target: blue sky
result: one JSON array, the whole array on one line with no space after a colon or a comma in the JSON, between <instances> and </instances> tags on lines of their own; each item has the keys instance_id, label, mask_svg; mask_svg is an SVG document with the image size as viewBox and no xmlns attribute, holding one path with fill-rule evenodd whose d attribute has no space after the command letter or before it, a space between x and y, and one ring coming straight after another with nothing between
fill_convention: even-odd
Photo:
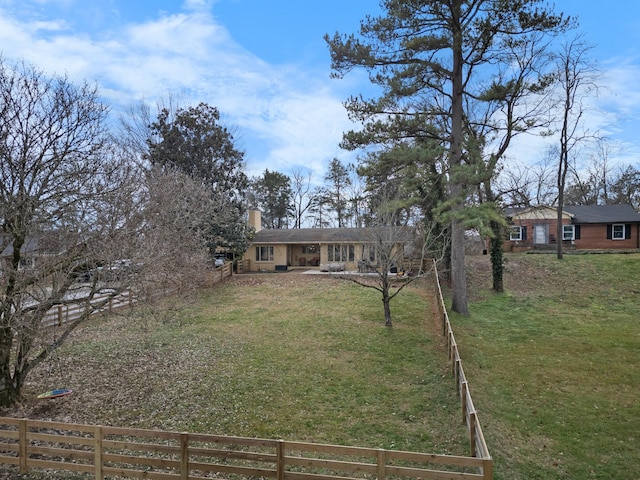
<instances>
[{"instance_id":1,"label":"blue sky","mask_svg":"<svg viewBox=\"0 0 640 480\"><path fill-rule=\"evenodd\" d=\"M203 101L219 108L227 124L235 128L240 147L245 150L249 175L258 175L266 168L290 174L293 168L309 169L319 182L330 159L337 157L346 162L355 161L355 153L341 151L338 145L343 131L352 127L341 104L347 97L370 88L364 72L354 72L342 80L330 80L328 50L322 37L326 33L355 33L363 16L381 12L374 0L0 0L0 51L7 58L22 58L48 72L67 73L71 79L96 81L114 113L141 99L153 104L171 94L178 97L182 105ZM581 0L556 0L556 10L578 16L587 41L595 45L593 54L602 73L600 94L590 119L592 127L617 141L616 159L639 167L640 149L640 80L640 3L636 0L611 0L607 3ZM524 162L533 162L543 154L544 142L529 137L516 143L512 155Z\"/></svg>"}]
</instances>

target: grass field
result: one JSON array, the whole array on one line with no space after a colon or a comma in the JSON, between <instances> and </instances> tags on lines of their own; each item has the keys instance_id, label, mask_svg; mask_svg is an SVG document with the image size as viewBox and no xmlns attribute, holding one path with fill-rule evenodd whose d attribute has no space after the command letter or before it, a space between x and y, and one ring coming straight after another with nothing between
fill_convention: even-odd
<instances>
[{"instance_id":1,"label":"grass field","mask_svg":"<svg viewBox=\"0 0 640 480\"><path fill-rule=\"evenodd\" d=\"M381 302L374 292L333 278L287 273L239 276L184 305L168 305L167 310L139 311L135 316L115 316L90 323L78 331L56 359L31 377L24 404L2 415L69 421L297 440L468 455L468 441L460 420L459 405L436 323L430 317L429 294L413 288L402 293L393 303L394 328L384 328ZM495 480L564 479L640 480L640 403L638 399L640 384L640 255L568 255L560 262L552 255L509 255L503 295L490 292L490 267L486 256L469 258L470 317L450 316L489 449L495 459ZM58 387L71 387L75 394L54 401L35 401L36 393Z\"/></svg>"},{"instance_id":2,"label":"grass field","mask_svg":"<svg viewBox=\"0 0 640 480\"><path fill-rule=\"evenodd\" d=\"M375 292L346 281L324 276L284 273L237 276L184 306L174 306L164 313L141 312L133 316L115 316L86 324L48 366L35 374L27 388L25 405L4 414L86 423L295 440L466 455L470 449L459 415L459 403L431 311L429 294L409 286L392 305L395 327L385 328L381 301ZM34 400L38 392L61 387L71 388L75 394L52 401Z\"/></svg>"},{"instance_id":3,"label":"grass field","mask_svg":"<svg viewBox=\"0 0 640 480\"><path fill-rule=\"evenodd\" d=\"M477 258L470 271L474 299L469 317L452 316L453 327L461 350L489 447L495 461L495 479L565 479L638 480L640 474L640 255L568 255L560 262L552 255L513 255L508 257L508 281L505 295L490 294L488 262Z\"/></svg>"}]
</instances>

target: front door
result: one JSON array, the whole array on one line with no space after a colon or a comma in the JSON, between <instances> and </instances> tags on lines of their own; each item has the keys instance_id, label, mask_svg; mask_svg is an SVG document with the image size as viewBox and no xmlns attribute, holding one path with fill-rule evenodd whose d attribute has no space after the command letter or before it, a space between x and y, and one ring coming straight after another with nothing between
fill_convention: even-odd
<instances>
[{"instance_id":1,"label":"front door","mask_svg":"<svg viewBox=\"0 0 640 480\"><path fill-rule=\"evenodd\" d=\"M547 224L537 224L533 226L534 230L534 244L544 244L548 243L547 238Z\"/></svg>"}]
</instances>

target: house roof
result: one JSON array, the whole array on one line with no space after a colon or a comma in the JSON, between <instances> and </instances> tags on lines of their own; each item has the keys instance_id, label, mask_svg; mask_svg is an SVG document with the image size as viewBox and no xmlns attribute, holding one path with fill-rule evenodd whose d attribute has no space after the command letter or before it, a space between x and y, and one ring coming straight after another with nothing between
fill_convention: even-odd
<instances>
[{"instance_id":1,"label":"house roof","mask_svg":"<svg viewBox=\"0 0 640 480\"><path fill-rule=\"evenodd\" d=\"M31 255L38 252L39 248L38 243L36 239L32 237L27 237L24 242L21 248L21 253L24 255ZM13 255L13 242L6 245L6 247L0 254L2 256L9 256Z\"/></svg>"},{"instance_id":2,"label":"house roof","mask_svg":"<svg viewBox=\"0 0 640 480\"><path fill-rule=\"evenodd\" d=\"M535 206L523 207L508 207L505 211L506 217L514 219L516 218L521 219L547 219L551 220L557 218L557 212L556 208L545 205L533 205ZM563 210L563 216L572 217L569 213Z\"/></svg>"},{"instance_id":3,"label":"house roof","mask_svg":"<svg viewBox=\"0 0 640 480\"><path fill-rule=\"evenodd\" d=\"M77 240L69 234L58 232L46 232L38 236L27 236L21 248L21 255L56 255L64 251L71 245L77 244ZM8 243L11 239L8 234L3 240L2 244L7 246L0 252L0 256L9 256L13 255L13 242Z\"/></svg>"},{"instance_id":4,"label":"house roof","mask_svg":"<svg viewBox=\"0 0 640 480\"><path fill-rule=\"evenodd\" d=\"M273 243L282 244L319 243L335 243L361 241L366 238L368 229L362 228L302 228L300 229L262 229L256 233L253 242L263 244Z\"/></svg>"},{"instance_id":5,"label":"house roof","mask_svg":"<svg viewBox=\"0 0 640 480\"><path fill-rule=\"evenodd\" d=\"M600 224L623 223L640 223L640 214L631 205L625 204L620 204L616 205L574 205L564 206L563 212L570 215L572 224ZM548 212L555 211L555 208L542 205L525 208L507 208L505 214L510 218L523 216L529 213L545 211Z\"/></svg>"},{"instance_id":6,"label":"house roof","mask_svg":"<svg viewBox=\"0 0 640 480\"><path fill-rule=\"evenodd\" d=\"M577 224L600 224L623 223L640 223L640 214L631 205L622 204L618 205L591 205L565 206L563 210L573 215L572 223Z\"/></svg>"},{"instance_id":7,"label":"house roof","mask_svg":"<svg viewBox=\"0 0 640 480\"><path fill-rule=\"evenodd\" d=\"M263 229L255 233L253 244L303 244L307 243L311 244L342 243L371 243L376 241L376 228L302 228L300 229Z\"/></svg>"}]
</instances>

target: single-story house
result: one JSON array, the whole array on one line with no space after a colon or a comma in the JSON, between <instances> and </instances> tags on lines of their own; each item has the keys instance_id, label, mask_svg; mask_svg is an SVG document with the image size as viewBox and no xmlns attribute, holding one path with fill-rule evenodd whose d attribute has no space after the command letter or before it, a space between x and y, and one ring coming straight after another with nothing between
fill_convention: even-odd
<instances>
[{"instance_id":1,"label":"single-story house","mask_svg":"<svg viewBox=\"0 0 640 480\"><path fill-rule=\"evenodd\" d=\"M380 240L374 228L311 228L289 229L261 229L261 212L252 209L249 213L249 223L256 231L253 241L244 256L245 260L249 260L248 271L284 271L294 267L316 268L322 270L369 271L375 270L379 263L376 247ZM398 263L402 263L403 255L399 255ZM400 243L397 238L392 241ZM403 268L401 264L396 268Z\"/></svg>"},{"instance_id":2,"label":"single-story house","mask_svg":"<svg viewBox=\"0 0 640 480\"><path fill-rule=\"evenodd\" d=\"M580 205L578 206L564 206L562 213L562 236L560 240L566 249L640 249L640 214L630 205ZM540 205L533 207L507 210L507 217L511 226L508 237L504 243L504 251L520 251L537 248L556 248L558 240L557 235L557 208Z\"/></svg>"}]
</instances>

